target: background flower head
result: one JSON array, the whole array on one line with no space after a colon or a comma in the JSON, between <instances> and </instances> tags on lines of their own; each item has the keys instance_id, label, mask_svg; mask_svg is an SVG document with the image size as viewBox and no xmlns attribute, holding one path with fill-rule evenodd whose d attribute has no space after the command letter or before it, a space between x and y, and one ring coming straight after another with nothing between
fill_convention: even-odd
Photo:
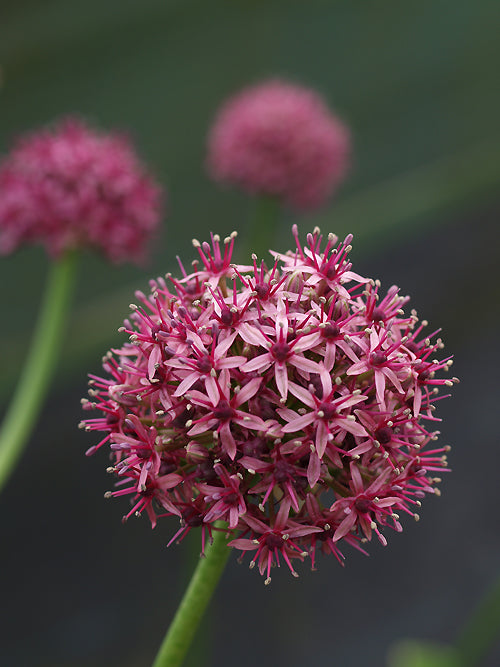
<instances>
[{"instance_id":1,"label":"background flower head","mask_svg":"<svg viewBox=\"0 0 500 667\"><path fill-rule=\"evenodd\" d=\"M0 251L6 254L25 243L41 243L53 257L75 247L90 247L101 250L107 258L114 262L130 261L141 262L147 254L147 244L157 230L161 213L161 191L148 174L136 155L129 141L121 135L101 133L90 129L80 120L71 118L21 139L0 166Z\"/></svg>"},{"instance_id":2,"label":"background flower head","mask_svg":"<svg viewBox=\"0 0 500 667\"><path fill-rule=\"evenodd\" d=\"M129 496L133 500L125 518L146 511L154 527L161 516L176 516L181 525L170 541L181 539L193 528L202 527L202 549L217 520L226 521L233 537L231 547L252 554L251 561L270 582L271 567L284 563L296 576L295 561L309 557L314 568L318 552L332 554L342 563L344 544L363 550L362 544L375 536L386 545L385 528L400 530L402 513L418 519L418 509L425 493L437 493L438 474L446 469L446 447L437 446L435 406L440 388L454 384L440 375L451 367L451 358L436 359L443 342L423 332L428 323L402 310L408 299L392 287L382 296L379 282L366 279L352 271L349 255L351 236L341 242L331 233L325 241L317 229L302 247L295 227L296 250L283 254L276 252L270 269L254 257L251 267L230 264L234 235L222 241L213 235L211 244L194 242L201 259L193 274L151 281L151 295L137 293L131 316L122 329L131 339L120 349L108 354L104 360L105 376L91 378L90 401L84 400L84 409L98 409L102 416L82 422L82 428L104 432L104 438L87 453L109 444L113 463L109 471L118 476L118 487L106 497Z\"/></svg>"},{"instance_id":3,"label":"background flower head","mask_svg":"<svg viewBox=\"0 0 500 667\"><path fill-rule=\"evenodd\" d=\"M227 101L218 113L208 138L208 168L213 180L236 185L251 193L277 197L296 210L313 209L323 204L342 179L347 168L349 149L349 135L346 127L329 109L318 94L306 88L278 80L272 80L244 90Z\"/></svg>"}]
</instances>

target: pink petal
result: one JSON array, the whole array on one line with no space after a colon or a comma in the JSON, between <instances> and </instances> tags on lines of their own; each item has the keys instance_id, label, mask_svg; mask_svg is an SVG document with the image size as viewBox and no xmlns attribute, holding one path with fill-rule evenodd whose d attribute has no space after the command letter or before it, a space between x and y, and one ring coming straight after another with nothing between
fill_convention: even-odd
<instances>
[{"instance_id":1,"label":"pink petal","mask_svg":"<svg viewBox=\"0 0 500 667\"><path fill-rule=\"evenodd\" d=\"M337 528L333 536L333 541L337 541L348 534L354 526L356 522L357 516L355 512L350 512Z\"/></svg>"},{"instance_id":2,"label":"pink petal","mask_svg":"<svg viewBox=\"0 0 500 667\"><path fill-rule=\"evenodd\" d=\"M243 386L236 396L235 405L238 407L245 403L257 393L262 382L262 378L253 378L248 383Z\"/></svg>"},{"instance_id":3,"label":"pink petal","mask_svg":"<svg viewBox=\"0 0 500 667\"><path fill-rule=\"evenodd\" d=\"M219 436L221 444L223 448L231 459L234 460L237 450L235 441L231 431L229 421L223 425L219 431Z\"/></svg>"},{"instance_id":4,"label":"pink petal","mask_svg":"<svg viewBox=\"0 0 500 667\"><path fill-rule=\"evenodd\" d=\"M185 378L181 382L176 390L173 395L175 397L181 396L185 394L190 388L199 378L195 372L192 372Z\"/></svg>"},{"instance_id":5,"label":"pink petal","mask_svg":"<svg viewBox=\"0 0 500 667\"><path fill-rule=\"evenodd\" d=\"M340 427L340 428L353 434L361 437L368 436L368 434L363 426L357 422L346 419L336 419L331 421Z\"/></svg>"},{"instance_id":6,"label":"pink petal","mask_svg":"<svg viewBox=\"0 0 500 667\"><path fill-rule=\"evenodd\" d=\"M287 399L288 389L288 375L287 368L285 364L275 364L275 375L276 385L280 394L283 399Z\"/></svg>"},{"instance_id":7,"label":"pink petal","mask_svg":"<svg viewBox=\"0 0 500 667\"><path fill-rule=\"evenodd\" d=\"M240 369L244 372L251 372L256 371L265 370L271 366L272 359L269 353L265 353L246 362Z\"/></svg>"},{"instance_id":8,"label":"pink petal","mask_svg":"<svg viewBox=\"0 0 500 667\"><path fill-rule=\"evenodd\" d=\"M366 362L364 361L357 361L359 362L353 364L346 372L347 375L358 375L367 371L369 368Z\"/></svg>"},{"instance_id":9,"label":"pink petal","mask_svg":"<svg viewBox=\"0 0 500 667\"><path fill-rule=\"evenodd\" d=\"M305 415L300 416L290 422L284 426L282 428L283 433L293 433L302 430L314 421L316 417L315 413L312 412Z\"/></svg>"},{"instance_id":10,"label":"pink petal","mask_svg":"<svg viewBox=\"0 0 500 667\"><path fill-rule=\"evenodd\" d=\"M255 550L260 546L257 544L255 544L253 540L249 539L242 538L238 538L229 542L228 545L237 549L244 550Z\"/></svg>"},{"instance_id":11,"label":"pink petal","mask_svg":"<svg viewBox=\"0 0 500 667\"><path fill-rule=\"evenodd\" d=\"M214 358L219 359L224 356L229 349L233 343L238 334L237 330L230 335L220 342L219 342L214 351Z\"/></svg>"},{"instance_id":12,"label":"pink petal","mask_svg":"<svg viewBox=\"0 0 500 667\"><path fill-rule=\"evenodd\" d=\"M269 345L267 340L260 330L255 327L250 325L247 323L242 323L238 330L241 337L247 343L251 345L260 346L266 348L268 348Z\"/></svg>"},{"instance_id":13,"label":"pink petal","mask_svg":"<svg viewBox=\"0 0 500 667\"><path fill-rule=\"evenodd\" d=\"M205 380L205 387L209 398L213 406L217 405L220 399L220 395L218 386L214 377L208 376Z\"/></svg>"},{"instance_id":14,"label":"pink petal","mask_svg":"<svg viewBox=\"0 0 500 667\"><path fill-rule=\"evenodd\" d=\"M316 404L312 396L310 391L293 382L289 382L289 391L304 404L315 410Z\"/></svg>"},{"instance_id":15,"label":"pink petal","mask_svg":"<svg viewBox=\"0 0 500 667\"><path fill-rule=\"evenodd\" d=\"M327 343L326 348L324 360L324 365L327 371L331 372L333 368L335 363L336 351L336 345L333 343Z\"/></svg>"},{"instance_id":16,"label":"pink petal","mask_svg":"<svg viewBox=\"0 0 500 667\"><path fill-rule=\"evenodd\" d=\"M382 409L385 409L384 392L385 394L385 376L383 372L379 370L375 370L375 381L377 401Z\"/></svg>"},{"instance_id":17,"label":"pink petal","mask_svg":"<svg viewBox=\"0 0 500 667\"><path fill-rule=\"evenodd\" d=\"M298 355L293 355L291 359L290 358L290 363L297 368L306 372L315 373L320 373L321 367L317 362L305 358Z\"/></svg>"},{"instance_id":18,"label":"pink petal","mask_svg":"<svg viewBox=\"0 0 500 667\"><path fill-rule=\"evenodd\" d=\"M322 419L320 419L317 426L315 444L318 455L320 459L323 457L326 447L328 443L328 436L330 432L325 423Z\"/></svg>"},{"instance_id":19,"label":"pink petal","mask_svg":"<svg viewBox=\"0 0 500 667\"><path fill-rule=\"evenodd\" d=\"M308 483L311 488L316 484L320 476L320 469L321 465L320 460L316 452L312 452L310 456L308 465L307 474Z\"/></svg>"}]
</instances>

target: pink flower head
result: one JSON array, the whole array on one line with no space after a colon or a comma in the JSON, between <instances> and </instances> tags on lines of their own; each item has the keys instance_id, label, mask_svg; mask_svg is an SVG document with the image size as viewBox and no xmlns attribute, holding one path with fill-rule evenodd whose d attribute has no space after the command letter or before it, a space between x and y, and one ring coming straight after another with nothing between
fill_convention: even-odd
<instances>
[{"instance_id":1,"label":"pink flower head","mask_svg":"<svg viewBox=\"0 0 500 667\"><path fill-rule=\"evenodd\" d=\"M251 193L278 197L295 210L308 210L321 206L343 178L346 170L349 150L349 138L347 128L329 110L320 96L308 89L280 81L273 80L242 91L223 105L216 118L208 139L208 168L213 180L234 184Z\"/></svg>"},{"instance_id":2,"label":"pink flower head","mask_svg":"<svg viewBox=\"0 0 500 667\"><path fill-rule=\"evenodd\" d=\"M271 567L283 564L296 576L295 561L309 557L314 568L317 553L332 554L342 564L345 544L364 552L360 545L375 536L386 545L385 529L401 530L400 514L417 517L422 498L428 493L439 495L437 475L446 469L446 447L437 446L435 406L440 389L456 382L441 376L451 367L451 358L434 358L444 345L438 337L422 333L427 324L403 309L407 301L394 286L381 296L379 281L366 280L352 271L349 257L351 236L341 242L331 233L325 242L316 228L303 248L295 226L296 251L275 255L270 270L262 263L243 267L230 263L235 234L223 241L212 235L212 244L194 242L203 263L178 281L170 276L151 281L151 294L136 293L137 302L121 330L130 340L104 358L104 377L93 377L85 410L98 410L101 416L81 422L86 431L100 431L104 437L88 453L109 444L118 487L106 497L131 496L131 508L124 518L146 511L154 527L159 517L177 516L181 525L170 541L181 540L191 529L202 527L202 550L219 520L226 522L233 548L251 554L250 566L256 565L269 583Z\"/></svg>"},{"instance_id":3,"label":"pink flower head","mask_svg":"<svg viewBox=\"0 0 500 667\"><path fill-rule=\"evenodd\" d=\"M89 129L80 120L66 119L52 129L45 129L21 140L0 166L0 252L9 253L24 243L42 243L51 256L58 256L64 251L75 247L88 246L99 249L113 262L132 261L141 262L147 254L147 244L158 227L161 209L161 191L147 174L128 141L123 136L102 134Z\"/></svg>"}]
</instances>

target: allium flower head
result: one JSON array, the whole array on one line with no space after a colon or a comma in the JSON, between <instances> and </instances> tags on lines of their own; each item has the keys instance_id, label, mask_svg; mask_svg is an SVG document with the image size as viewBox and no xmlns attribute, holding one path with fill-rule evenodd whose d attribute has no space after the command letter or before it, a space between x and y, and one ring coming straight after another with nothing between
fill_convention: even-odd
<instances>
[{"instance_id":1,"label":"allium flower head","mask_svg":"<svg viewBox=\"0 0 500 667\"><path fill-rule=\"evenodd\" d=\"M208 139L208 169L214 180L234 184L251 193L278 197L293 209L302 210L313 209L323 204L344 176L347 165L349 146L348 131L341 121L331 113L319 95L305 88L280 81L273 80L245 90L226 102L217 115Z\"/></svg>"},{"instance_id":2,"label":"allium flower head","mask_svg":"<svg viewBox=\"0 0 500 667\"><path fill-rule=\"evenodd\" d=\"M302 247L295 227L296 250L285 254L275 253L270 269L253 257L253 267L230 264L235 234L223 241L212 235L212 244L194 242L201 260L192 273L177 280L170 275L151 281L151 294L136 293L137 302L121 330L130 340L103 358L105 377L91 377L90 401L84 398L84 408L102 413L81 423L86 430L103 432L103 439L89 450L89 454L108 444L117 485L106 497L130 496L131 506L124 519L146 511L154 528L159 517L176 516L181 524L169 542L182 539L192 528L202 528L202 550L218 520L226 522L235 550L251 553L250 566L257 564L268 583L272 566L285 563L295 576L295 561L309 557L314 568L317 553L332 554L342 564L345 543L359 550L374 534L384 545L386 527L401 531L400 516L406 514L416 518L424 494L438 494L438 476L446 467L446 447L437 446L435 406L439 390L454 383L440 376L451 367L451 358L435 359L444 344L423 331L428 324L402 309L409 298L400 296L395 286L382 295L379 282L365 279L352 271L349 259L351 236L341 242L331 233L325 243L318 229L307 236L307 245Z\"/></svg>"},{"instance_id":3,"label":"allium flower head","mask_svg":"<svg viewBox=\"0 0 500 667\"><path fill-rule=\"evenodd\" d=\"M128 141L122 136L94 132L77 119L67 119L52 129L45 129L21 140L0 166L0 252L9 253L24 243L41 243L53 257L75 247L89 246L100 250L112 261L142 261L146 254L147 244L158 226L161 206L160 189L147 174Z\"/></svg>"}]
</instances>

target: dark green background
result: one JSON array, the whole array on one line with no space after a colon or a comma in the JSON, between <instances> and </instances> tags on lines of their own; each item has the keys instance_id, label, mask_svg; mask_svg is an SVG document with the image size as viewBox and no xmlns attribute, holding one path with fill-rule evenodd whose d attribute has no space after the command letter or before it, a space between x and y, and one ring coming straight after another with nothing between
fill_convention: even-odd
<instances>
[{"instance_id":1,"label":"dark green background","mask_svg":"<svg viewBox=\"0 0 500 667\"><path fill-rule=\"evenodd\" d=\"M207 180L203 167L207 129L221 100L241 87L270 76L280 76L318 89L350 127L354 138L351 175L327 210L297 221L304 233L317 223L327 232L354 233L353 269L401 286L421 315L443 329L448 351L456 354L456 372L462 379L453 399L441 405L443 441L456 443L450 458L454 471L443 484L443 499L425 502L420 526L406 522L404 535L390 535L386 551L374 544L370 560L351 553L344 571L331 560L321 559L317 574L304 569L298 582L278 572L269 591L256 575L232 564L224 578L210 618L212 642L204 663L193 654L192 665L332 665L343 667L382 666L390 642L405 635L451 641L499 567L498 495L498 429L495 418L498 400L498 224L500 167L498 1L349 2L217 1L3 1L0 6L0 151L7 151L14 136L75 112L104 129L126 129L168 193L168 215L150 266L112 268L90 253L82 259L73 315L52 393L27 451L0 500L3 539L0 560L2 610L0 662L7 665L140 667L149 663L176 603L188 568L185 548L163 548L176 524L165 522L152 534L145 520L120 526L123 505L101 500L108 485L105 454L86 460L82 455L93 439L75 430L88 371L98 371L100 356L121 338L116 332L136 288L146 289L148 278L174 269L177 253L188 263L194 257L189 239L238 229L243 242L253 203L237 192L221 192ZM26 350L48 263L41 249L27 249L0 260L0 406L6 406ZM291 218L284 218L276 238L280 250L289 247Z\"/></svg>"}]
</instances>

